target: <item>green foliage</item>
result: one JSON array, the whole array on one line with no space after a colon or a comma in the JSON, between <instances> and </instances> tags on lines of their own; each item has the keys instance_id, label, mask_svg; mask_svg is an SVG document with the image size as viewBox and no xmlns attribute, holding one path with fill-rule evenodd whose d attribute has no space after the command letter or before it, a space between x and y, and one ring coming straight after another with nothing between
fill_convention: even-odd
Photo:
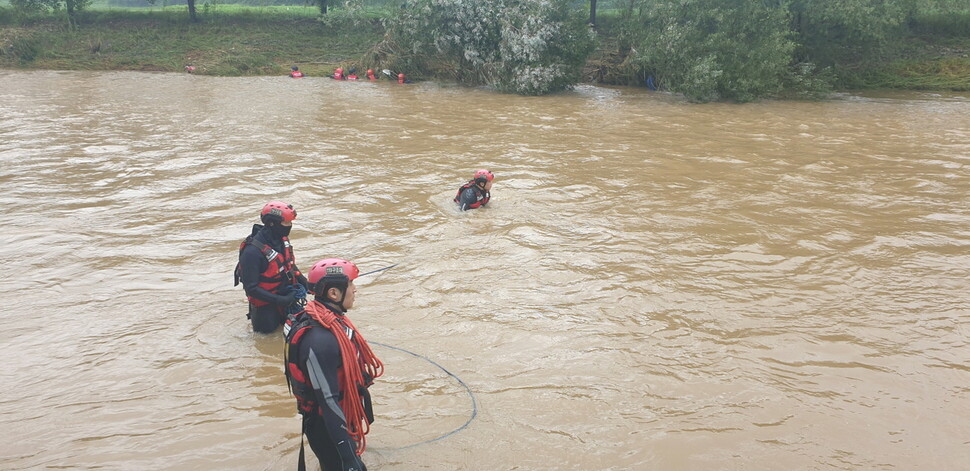
<instances>
[{"instance_id":1,"label":"green foliage","mask_svg":"<svg viewBox=\"0 0 970 471\"><path fill-rule=\"evenodd\" d=\"M72 26L76 21L76 14L90 5L93 0L10 0L11 5L21 18L25 19L37 14L52 11L57 11L63 6L67 13Z\"/></svg>"},{"instance_id":2,"label":"green foliage","mask_svg":"<svg viewBox=\"0 0 970 471\"><path fill-rule=\"evenodd\" d=\"M13 9L26 14L44 12L57 9L62 4L62 0L10 0L10 3Z\"/></svg>"},{"instance_id":3,"label":"green foliage","mask_svg":"<svg viewBox=\"0 0 970 471\"><path fill-rule=\"evenodd\" d=\"M666 89L683 92L693 101L720 100L744 101L767 95L798 99L823 97L833 84L841 89L872 88L970 90L970 7L965 0L904 0L895 4L904 22L881 21L888 29L851 32L866 25L865 14L889 10L858 0L846 0L846 11L792 0L761 0L762 7L740 0L599 0L598 25L600 44L595 56L586 58L591 34L574 16L585 18L587 2L574 1L568 9L560 2L509 0L460 3L456 0L387 0L356 0L338 5L322 17L314 4L299 0L299 6L268 6L283 0L240 0L261 5L249 8L226 0L202 0L210 6L197 23L189 21L185 0L160 0L151 8L106 7L103 0L76 14L80 29L64 28L64 0L11 0L20 7L0 7L0 67L59 69L107 69L183 71L186 64L194 64L197 74L228 75L283 75L294 63L313 77L329 74L336 66L399 70L415 80L430 76L452 78L466 84L486 84L515 93L538 94L570 86L581 64L586 66L587 79L616 84L640 84L652 73ZM401 11L410 16L431 15L385 37L384 20ZM814 33L829 38L849 53L828 54L823 39L808 37ZM891 44L893 48L877 55L879 44ZM790 41L805 41L791 54ZM806 19L810 7L823 16ZM841 13L857 15L852 19L834 18ZM416 12L423 5L431 11Z\"/></svg>"},{"instance_id":4,"label":"green foliage","mask_svg":"<svg viewBox=\"0 0 970 471\"><path fill-rule=\"evenodd\" d=\"M824 98L832 92L832 84L834 80L834 74L830 68L819 70L813 63L800 63L791 67L783 79L782 89L778 96L786 98L808 100L819 100Z\"/></svg>"},{"instance_id":5,"label":"green foliage","mask_svg":"<svg viewBox=\"0 0 970 471\"><path fill-rule=\"evenodd\" d=\"M262 7L263 14L241 14L249 8L220 5L198 23L190 21L183 5L151 9L134 9L90 10L80 14L81 27L77 29L64 28L63 12L49 14L44 22L25 28L0 28L0 42L9 52L12 38L19 36L38 38L36 58L27 63L12 54L0 55L0 67L78 70L141 70L182 72L187 64L193 64L197 75L285 75L294 64L311 76L322 76L360 56L384 36L380 27L342 27L340 32L323 27L316 19L318 13L313 7Z\"/></svg>"},{"instance_id":6,"label":"green foliage","mask_svg":"<svg viewBox=\"0 0 970 471\"><path fill-rule=\"evenodd\" d=\"M970 37L970 2L963 11L941 11L919 12L913 15L909 22L909 28L915 34L925 36L948 37Z\"/></svg>"},{"instance_id":7,"label":"green foliage","mask_svg":"<svg viewBox=\"0 0 970 471\"><path fill-rule=\"evenodd\" d=\"M579 81L581 68L594 46L592 32L585 24L585 14L572 8L569 0L418 0L409 4L390 26L388 37L398 69L430 70L439 75L449 75L458 82L471 85L486 84L508 92L530 95L540 95L566 89Z\"/></svg>"},{"instance_id":8,"label":"green foliage","mask_svg":"<svg viewBox=\"0 0 970 471\"><path fill-rule=\"evenodd\" d=\"M584 21L585 17L570 8L567 2L544 2L523 2L507 7L499 51L502 71L495 75L495 84L500 90L526 95L540 95L569 88L580 81L582 66L595 46L590 30Z\"/></svg>"},{"instance_id":9,"label":"green foliage","mask_svg":"<svg viewBox=\"0 0 970 471\"><path fill-rule=\"evenodd\" d=\"M632 62L659 79L660 84L670 90L684 94L691 101L702 102L725 99L743 102L777 94L793 73L789 66L795 45L790 38L787 12L783 9L766 6L762 0L698 0L687 2L674 0L658 2L638 15L630 17L625 29L634 48Z\"/></svg>"},{"instance_id":10,"label":"green foliage","mask_svg":"<svg viewBox=\"0 0 970 471\"><path fill-rule=\"evenodd\" d=\"M17 15L13 8L5 6L0 6L0 25L9 25L13 24L17 22Z\"/></svg>"},{"instance_id":11,"label":"green foliage","mask_svg":"<svg viewBox=\"0 0 970 471\"><path fill-rule=\"evenodd\" d=\"M216 63L212 67L208 69L209 73L222 76L236 76L257 74L265 74L278 68L270 56L262 52L243 49L236 50L234 49L225 53L224 59Z\"/></svg>"},{"instance_id":12,"label":"green foliage","mask_svg":"<svg viewBox=\"0 0 970 471\"><path fill-rule=\"evenodd\" d=\"M963 57L949 57L930 60L904 60L882 65L854 70L843 71L839 74L840 86L849 89L890 89L970 91L970 59Z\"/></svg>"},{"instance_id":13,"label":"green foliage","mask_svg":"<svg viewBox=\"0 0 970 471\"><path fill-rule=\"evenodd\" d=\"M60 5L60 0L10 0L10 16L9 20L3 23L10 24L18 23L24 25L32 23L50 14L50 12L57 11Z\"/></svg>"},{"instance_id":14,"label":"green foliage","mask_svg":"<svg viewBox=\"0 0 970 471\"><path fill-rule=\"evenodd\" d=\"M64 0L66 7L70 11L79 11L87 8L92 4L93 0Z\"/></svg>"},{"instance_id":15,"label":"green foliage","mask_svg":"<svg viewBox=\"0 0 970 471\"><path fill-rule=\"evenodd\" d=\"M9 48L9 54L14 57L22 63L26 63L34 61L43 52L43 47L40 41L31 37L17 36L11 42Z\"/></svg>"},{"instance_id":16,"label":"green foliage","mask_svg":"<svg viewBox=\"0 0 970 471\"><path fill-rule=\"evenodd\" d=\"M908 16L912 15L916 8L918 0L848 0L830 1L808 0L790 0L789 7L792 14L792 26L800 46L798 54L802 60L829 65L865 54L873 54L879 52L881 46L889 44L891 39L901 37L900 26Z\"/></svg>"},{"instance_id":17,"label":"green foliage","mask_svg":"<svg viewBox=\"0 0 970 471\"><path fill-rule=\"evenodd\" d=\"M327 14L317 17L320 22L331 30L349 32L359 28L371 28L377 25L381 25L381 21L383 17L380 11L366 9L360 0L348 1L341 8L333 8L329 9Z\"/></svg>"}]
</instances>

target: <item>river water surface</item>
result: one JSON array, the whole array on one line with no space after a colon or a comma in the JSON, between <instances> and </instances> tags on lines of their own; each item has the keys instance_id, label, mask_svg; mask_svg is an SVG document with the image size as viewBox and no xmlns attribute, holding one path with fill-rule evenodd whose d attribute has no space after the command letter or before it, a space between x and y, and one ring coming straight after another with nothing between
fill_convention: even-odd
<instances>
[{"instance_id":1,"label":"river water surface","mask_svg":"<svg viewBox=\"0 0 970 471\"><path fill-rule=\"evenodd\" d=\"M584 86L554 97L520 97L434 84L349 83L320 78L222 78L176 74L0 71L0 227L4 244L1 279L0 469L259 470L294 469L300 446L299 419L283 378L281 336L252 334L241 289L231 283L239 245L265 202L281 198L299 210L292 237L301 268L332 255L355 260L364 272L397 263L394 268L361 279L353 319L387 367L372 389L377 417L363 459L372 470L586 470L969 469L970 451L970 96L926 93L843 95L828 101L690 105L676 97L633 89ZM482 166L496 173L492 202L483 210L459 213L451 202L456 188Z\"/></svg>"}]
</instances>

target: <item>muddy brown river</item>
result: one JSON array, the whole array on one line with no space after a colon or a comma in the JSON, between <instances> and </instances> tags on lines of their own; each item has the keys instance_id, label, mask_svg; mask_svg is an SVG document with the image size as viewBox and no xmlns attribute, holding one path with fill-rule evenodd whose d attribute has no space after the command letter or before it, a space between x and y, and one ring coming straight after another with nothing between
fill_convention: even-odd
<instances>
[{"instance_id":1,"label":"muddy brown river","mask_svg":"<svg viewBox=\"0 0 970 471\"><path fill-rule=\"evenodd\" d=\"M239 244L268 200L290 201L300 212L291 235L300 267L331 256L354 260L365 271L398 264L361 280L352 317L387 368L373 388L376 417L363 458L369 470L967 470L970 462L970 100L967 94L901 93L843 94L826 101L691 105L674 96L637 89L581 86L572 92L546 97L519 97L434 83L340 82L322 78L227 78L157 73L0 71L0 224L2 228L0 422L0 468L7 470L295 470L301 425L282 373L282 337L252 333L241 288L231 282ZM495 172L492 202L484 209L460 213L450 199L478 167Z\"/></svg>"}]
</instances>

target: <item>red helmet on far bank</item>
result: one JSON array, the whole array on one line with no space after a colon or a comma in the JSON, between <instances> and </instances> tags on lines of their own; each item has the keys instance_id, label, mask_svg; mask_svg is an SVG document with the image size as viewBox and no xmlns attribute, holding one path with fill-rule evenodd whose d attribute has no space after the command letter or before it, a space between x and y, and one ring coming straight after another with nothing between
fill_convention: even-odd
<instances>
[{"instance_id":1,"label":"red helmet on far bank","mask_svg":"<svg viewBox=\"0 0 970 471\"><path fill-rule=\"evenodd\" d=\"M273 222L290 222L296 219L297 213L293 206L287 203L280 201L272 201L264 205L260 213L261 218L264 223Z\"/></svg>"},{"instance_id":2,"label":"red helmet on far bank","mask_svg":"<svg viewBox=\"0 0 970 471\"><path fill-rule=\"evenodd\" d=\"M487 182L491 182L494 178L494 174L490 171L486 169L480 169L475 172L473 180L478 180L483 179Z\"/></svg>"}]
</instances>

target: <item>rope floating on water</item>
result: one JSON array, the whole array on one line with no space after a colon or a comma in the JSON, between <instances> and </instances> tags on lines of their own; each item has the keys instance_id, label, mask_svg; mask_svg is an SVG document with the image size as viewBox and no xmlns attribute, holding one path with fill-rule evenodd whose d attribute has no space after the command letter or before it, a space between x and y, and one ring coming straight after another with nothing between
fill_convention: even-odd
<instances>
[{"instance_id":1,"label":"rope floating on water","mask_svg":"<svg viewBox=\"0 0 970 471\"><path fill-rule=\"evenodd\" d=\"M424 360L432 364L456 380L466 391L471 401L472 409L471 415L465 423L459 427L438 437L398 448L394 448L394 450L403 450L438 441L455 434L464 429L477 417L477 401L474 394L465 382L442 366L434 361L422 355L400 348L377 342L370 341L369 343L405 353Z\"/></svg>"}]
</instances>

